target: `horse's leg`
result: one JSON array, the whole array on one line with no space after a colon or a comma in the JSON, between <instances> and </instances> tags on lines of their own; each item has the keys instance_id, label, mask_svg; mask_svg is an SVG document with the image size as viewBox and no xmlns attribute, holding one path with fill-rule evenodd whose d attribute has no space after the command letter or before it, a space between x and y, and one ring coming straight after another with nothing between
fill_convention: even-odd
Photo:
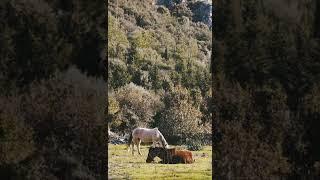
<instances>
[{"instance_id":1,"label":"horse's leg","mask_svg":"<svg viewBox=\"0 0 320 180\"><path fill-rule=\"evenodd\" d=\"M132 144L132 141L131 141L127 149L127 152L129 152L131 148L130 148Z\"/></svg>"},{"instance_id":2,"label":"horse's leg","mask_svg":"<svg viewBox=\"0 0 320 180\"><path fill-rule=\"evenodd\" d=\"M133 140L131 144L132 146L132 155L134 155L134 144L135 144Z\"/></svg>"},{"instance_id":3,"label":"horse's leg","mask_svg":"<svg viewBox=\"0 0 320 180\"><path fill-rule=\"evenodd\" d=\"M142 155L140 151L140 147L141 139L139 139L137 145L139 155Z\"/></svg>"}]
</instances>

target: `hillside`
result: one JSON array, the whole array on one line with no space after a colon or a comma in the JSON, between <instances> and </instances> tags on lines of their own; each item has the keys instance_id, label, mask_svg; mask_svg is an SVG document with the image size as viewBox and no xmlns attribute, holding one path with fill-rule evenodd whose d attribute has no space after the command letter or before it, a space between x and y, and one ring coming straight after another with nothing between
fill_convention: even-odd
<instances>
[{"instance_id":1,"label":"hillside","mask_svg":"<svg viewBox=\"0 0 320 180\"><path fill-rule=\"evenodd\" d=\"M105 120L106 98L106 74L103 70L103 61L107 58L101 53L106 47L106 8L103 1L68 0L64 1L56 0L49 1L45 0L32 0L18 1L2 0L0 4L0 92L0 175L1 179L104 179L106 175L106 140L105 135L107 131Z\"/></svg>"},{"instance_id":2,"label":"hillside","mask_svg":"<svg viewBox=\"0 0 320 180\"><path fill-rule=\"evenodd\" d=\"M144 0L140 1L108 0L108 29L109 95L109 126L112 131L125 133L138 126L152 127L156 126L173 142L178 143L177 138L184 142L187 137L211 133L211 111L210 107L211 97L211 83L209 65L211 60L212 38L212 31L206 15L199 13L203 7L211 7L210 4L197 1L156 1ZM176 131L171 128L177 128L182 130ZM194 127L194 132L190 132Z\"/></svg>"},{"instance_id":3,"label":"hillside","mask_svg":"<svg viewBox=\"0 0 320 180\"><path fill-rule=\"evenodd\" d=\"M320 148L319 144L320 132L319 110L320 84L319 34L320 26L319 20L320 5L319 1L304 1L268 0L264 1L242 0L230 0L226 1L215 1L214 6L216 10L215 15L214 39L215 59L213 66L214 77L213 82L213 95L214 137L214 149L217 156L215 165L216 179L239 177L257 179L265 178L270 179L317 179L320 174Z\"/></svg>"}]
</instances>

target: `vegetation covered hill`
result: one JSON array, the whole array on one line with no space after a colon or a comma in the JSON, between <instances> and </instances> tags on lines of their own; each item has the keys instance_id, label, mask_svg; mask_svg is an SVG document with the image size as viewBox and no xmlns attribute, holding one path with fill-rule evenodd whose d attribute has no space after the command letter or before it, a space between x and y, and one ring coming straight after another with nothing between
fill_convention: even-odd
<instances>
[{"instance_id":1,"label":"vegetation covered hill","mask_svg":"<svg viewBox=\"0 0 320 180\"><path fill-rule=\"evenodd\" d=\"M319 19L320 5L319 1L280 1L268 0L264 1L242 0L214 1L215 12L214 18L214 48L216 53L213 65L214 72L213 87L213 93L214 138L216 155L215 172L218 180L228 177L240 177L258 179L271 179L282 176L291 179L302 179L314 177L319 177L320 147L319 143L320 133L319 115L320 79Z\"/></svg>"},{"instance_id":2,"label":"vegetation covered hill","mask_svg":"<svg viewBox=\"0 0 320 180\"><path fill-rule=\"evenodd\" d=\"M107 58L99 56L106 45L106 9L104 1L66 0L32 0L20 1L2 0L0 4L0 16L1 20L0 27L0 175L1 179L102 179L106 174L105 166L106 156L105 135L107 131L104 112L106 108L106 76L103 71L102 60Z\"/></svg>"},{"instance_id":3,"label":"vegetation covered hill","mask_svg":"<svg viewBox=\"0 0 320 180\"><path fill-rule=\"evenodd\" d=\"M160 131L173 143L179 143L178 140L186 141L186 138L201 134L211 133L211 78L209 70L209 66L211 59L212 37L211 27L205 22L206 18L199 17L199 8L209 6L203 2L193 1L165 3L147 0L136 1L126 0L108 0L108 7L108 75L109 92L108 96L109 102L109 127L115 132L128 132L137 126L150 127L159 127Z\"/></svg>"}]
</instances>

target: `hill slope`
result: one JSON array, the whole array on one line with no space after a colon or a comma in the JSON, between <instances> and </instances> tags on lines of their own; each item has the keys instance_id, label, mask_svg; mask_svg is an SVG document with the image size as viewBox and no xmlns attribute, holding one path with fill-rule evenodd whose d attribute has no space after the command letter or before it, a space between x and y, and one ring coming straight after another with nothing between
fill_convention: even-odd
<instances>
[{"instance_id":1,"label":"hill slope","mask_svg":"<svg viewBox=\"0 0 320 180\"><path fill-rule=\"evenodd\" d=\"M211 56L212 40L211 26L199 21L203 17L199 12L199 8L211 6L205 3L196 1L179 2L166 5L166 1L158 2L145 0L137 1L122 0L118 1L108 0L108 45L109 77L109 118L111 129L118 131L127 131L136 126L159 126L160 130L169 136L174 136L165 132L167 121L171 120L173 128L178 124L191 123L183 129L197 127L201 133L210 132L211 118L210 108L211 94L211 84L209 66ZM175 117L179 111L187 114L187 118L189 112L194 112L189 120L183 116ZM148 106L143 99L150 98ZM188 136L177 133L176 137ZM173 111L168 112L169 108Z\"/></svg>"}]
</instances>

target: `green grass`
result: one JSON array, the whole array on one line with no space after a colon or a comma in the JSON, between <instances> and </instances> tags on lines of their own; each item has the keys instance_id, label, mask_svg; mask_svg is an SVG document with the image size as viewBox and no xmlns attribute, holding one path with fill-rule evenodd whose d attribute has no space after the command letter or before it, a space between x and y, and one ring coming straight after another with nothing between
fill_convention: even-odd
<instances>
[{"instance_id":1,"label":"green grass","mask_svg":"<svg viewBox=\"0 0 320 180\"><path fill-rule=\"evenodd\" d=\"M175 179L197 179L201 180L212 179L212 146L205 146L203 150L199 151L192 151L193 157L196 161L192 164L166 164L150 163L146 163L146 160L148 152L148 146L141 146L141 150L142 156L138 155L136 148L134 156L133 157L131 151L127 152L127 145L115 145L109 144L108 151L108 173L109 179ZM161 159L157 158L154 160L158 161Z\"/></svg>"}]
</instances>

